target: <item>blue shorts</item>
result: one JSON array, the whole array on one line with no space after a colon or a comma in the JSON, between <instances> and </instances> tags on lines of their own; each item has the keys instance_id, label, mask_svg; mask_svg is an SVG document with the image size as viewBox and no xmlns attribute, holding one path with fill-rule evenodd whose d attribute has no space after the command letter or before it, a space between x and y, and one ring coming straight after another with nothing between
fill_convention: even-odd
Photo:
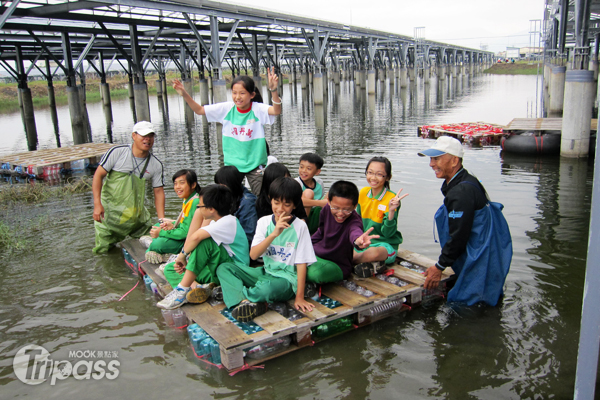
<instances>
[{"instance_id":1,"label":"blue shorts","mask_svg":"<svg viewBox=\"0 0 600 400\"><path fill-rule=\"evenodd\" d=\"M396 249L389 244L384 242L381 242L377 243L371 244L368 248L361 250L354 249L357 253L361 253L368 249L369 248L379 247L383 247L386 249L388 256L386 260L384 262L386 265L393 264L395 260L396 259L397 253Z\"/></svg>"}]
</instances>

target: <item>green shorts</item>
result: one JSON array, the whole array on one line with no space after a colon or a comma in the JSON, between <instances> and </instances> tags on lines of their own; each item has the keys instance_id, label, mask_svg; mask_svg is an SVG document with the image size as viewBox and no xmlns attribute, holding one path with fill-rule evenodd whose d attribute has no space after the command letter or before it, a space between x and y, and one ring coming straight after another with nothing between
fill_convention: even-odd
<instances>
[{"instance_id":1,"label":"green shorts","mask_svg":"<svg viewBox=\"0 0 600 400\"><path fill-rule=\"evenodd\" d=\"M383 247L386 249L388 256L386 260L384 262L388 265L394 263L395 259L396 259L397 253L396 249L389 244L384 242L381 242L372 244L367 248L362 250L359 250L355 249L356 253L361 253L368 249L369 248L378 247Z\"/></svg>"}]
</instances>

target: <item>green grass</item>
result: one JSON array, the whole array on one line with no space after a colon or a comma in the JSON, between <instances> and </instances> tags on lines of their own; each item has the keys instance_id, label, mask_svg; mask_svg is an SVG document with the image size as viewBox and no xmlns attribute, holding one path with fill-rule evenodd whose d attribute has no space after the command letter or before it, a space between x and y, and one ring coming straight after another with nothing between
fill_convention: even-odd
<instances>
[{"instance_id":1,"label":"green grass","mask_svg":"<svg viewBox=\"0 0 600 400\"><path fill-rule=\"evenodd\" d=\"M19 237L9 226L0 221L0 249L3 249L0 252L0 258L6 256L15 251L24 250L27 246L27 242Z\"/></svg>"},{"instance_id":2,"label":"green grass","mask_svg":"<svg viewBox=\"0 0 600 400\"><path fill-rule=\"evenodd\" d=\"M19 203L27 203L29 204L42 202L51 198L65 198L77 193L89 192L92 188L91 183L93 177L81 177L83 178L74 179L61 186L50 186L43 182L36 182L32 184L18 184L7 186L0 186L0 209L7 209L12 206Z\"/></svg>"},{"instance_id":3,"label":"green grass","mask_svg":"<svg viewBox=\"0 0 600 400\"><path fill-rule=\"evenodd\" d=\"M538 72L538 64L536 63L529 64L526 60L513 63L499 63L495 64L488 69L484 70L484 73L496 74L509 75L536 75ZM543 66L540 62L539 73L543 73Z\"/></svg>"}]
</instances>

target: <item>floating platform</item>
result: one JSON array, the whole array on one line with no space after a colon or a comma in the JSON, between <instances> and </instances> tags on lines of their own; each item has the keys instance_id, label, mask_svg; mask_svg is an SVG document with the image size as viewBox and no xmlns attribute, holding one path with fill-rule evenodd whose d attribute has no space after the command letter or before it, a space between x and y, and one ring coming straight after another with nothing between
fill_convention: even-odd
<instances>
[{"instance_id":1,"label":"floating platform","mask_svg":"<svg viewBox=\"0 0 600 400\"><path fill-rule=\"evenodd\" d=\"M515 118L505 127L505 131L562 131L562 118ZM597 131L598 119L591 119L591 131Z\"/></svg>"},{"instance_id":2,"label":"floating platform","mask_svg":"<svg viewBox=\"0 0 600 400\"><path fill-rule=\"evenodd\" d=\"M399 286L374 277L363 279L353 276L348 280L373 292L372 296L366 297L338 284L328 284L321 287L321 298L318 302L308 299L315 307L313 311L300 313L299 319L291 320L272 310L254 319L254 328L250 334L233 320L228 319L226 306L222 303L208 302L201 304L186 304L180 308L185 314L189 323L195 322L219 344L221 365L232 373L251 368L268 360L311 345L337 335L372 323L395 314L406 312L425 303L443 299L454 280L453 272L449 267L443 274L439 290L427 291L422 287L425 279L422 273L436 261L404 249L399 249L396 264L390 267L393 271L393 276L404 282L405 286ZM140 280L143 274L147 274L157 286L158 295L163 297L171 291L171 287L158 269L159 265L145 261L145 248L137 239L130 239L121 243L126 264L135 271L140 271ZM271 343L275 340L287 336L291 337L291 345L265 357L257 359L248 357L247 350L255 346ZM352 324L343 331L323 338L321 325L344 319L345 323L351 318ZM409 269L398 264L406 260L414 266ZM387 312L387 306L393 303L398 306ZM287 304L293 308L293 299Z\"/></svg>"},{"instance_id":3,"label":"floating platform","mask_svg":"<svg viewBox=\"0 0 600 400\"><path fill-rule=\"evenodd\" d=\"M499 145L504 134L504 127L500 125L490 124L482 122L470 122L468 123L456 123L450 124L428 125L419 126L417 135L423 138L428 138L435 139L441 136L451 136L465 143L473 145Z\"/></svg>"},{"instance_id":4,"label":"floating platform","mask_svg":"<svg viewBox=\"0 0 600 400\"><path fill-rule=\"evenodd\" d=\"M7 155L0 155L0 173L16 176L34 176L40 178L48 178L59 174L61 170L67 169L71 169L71 163L81 160L87 160L89 164L96 164L99 158L111 148L117 145L108 143L87 143L83 144L57 148L25 152Z\"/></svg>"}]
</instances>

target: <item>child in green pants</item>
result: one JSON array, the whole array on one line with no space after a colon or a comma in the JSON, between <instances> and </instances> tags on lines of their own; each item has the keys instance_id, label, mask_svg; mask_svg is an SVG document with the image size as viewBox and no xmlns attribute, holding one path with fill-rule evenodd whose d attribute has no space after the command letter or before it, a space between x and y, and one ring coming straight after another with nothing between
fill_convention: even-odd
<instances>
[{"instance_id":1,"label":"child in green pants","mask_svg":"<svg viewBox=\"0 0 600 400\"><path fill-rule=\"evenodd\" d=\"M160 263L167 260L164 255L176 254L180 252L185 242L191 222L199 200L200 187L197 181L197 176L194 170L188 169L183 169L176 172L173 176L174 189L178 197L183 199L182 210L178 217L175 221L165 220L151 228L150 235L153 239L145 255L145 259L152 263Z\"/></svg>"},{"instance_id":2,"label":"child in green pants","mask_svg":"<svg viewBox=\"0 0 600 400\"><path fill-rule=\"evenodd\" d=\"M295 298L295 308L301 311L309 311L313 308L312 304L304 300L304 294L307 265L316 261L306 222L292 216L292 211L297 207L301 207L302 188L292 178L284 177L274 180L269 189L273 214L259 218L249 257L256 259L263 255L264 267L254 268L232 264L224 264L216 271L223 290L224 303L232 309L232 316L241 322L247 322L267 311L266 302L285 301Z\"/></svg>"},{"instance_id":3,"label":"child in green pants","mask_svg":"<svg viewBox=\"0 0 600 400\"><path fill-rule=\"evenodd\" d=\"M248 247L247 238L237 218L230 214L233 208L233 198L230 190L222 185L211 185L202 189L196 213L204 219L210 221L209 225L200 228L202 218L194 218L189 234L182 249L175 262L166 265L164 272L166 278L174 289L161 301L157 303L158 307L165 309L177 308L188 302L199 303L206 301L210 294L210 289L196 284L203 284L214 283L218 285L217 268L226 262L240 266L249 266Z\"/></svg>"}]
</instances>

